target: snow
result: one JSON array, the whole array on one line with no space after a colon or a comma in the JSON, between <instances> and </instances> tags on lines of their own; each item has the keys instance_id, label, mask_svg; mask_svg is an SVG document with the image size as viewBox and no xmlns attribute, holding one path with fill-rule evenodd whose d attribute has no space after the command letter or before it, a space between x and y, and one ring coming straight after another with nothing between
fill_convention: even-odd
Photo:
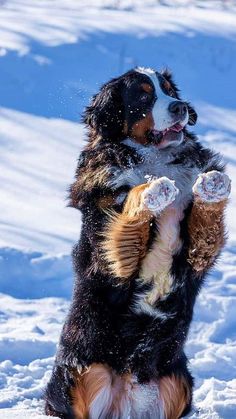
<instances>
[{"instance_id":1,"label":"snow","mask_svg":"<svg viewBox=\"0 0 236 419\"><path fill-rule=\"evenodd\" d=\"M68 185L72 182L78 156L83 145L84 129L79 122L80 113L100 84L136 65L160 68L167 65L172 69L185 97L194 104L199 114L199 122L194 129L205 144L223 153L228 166L227 172L232 179L236 178L235 78L236 70L236 5L234 1L205 1L176 0L171 8L172 1L140 0L91 0L89 8L86 0L43 0L36 2L29 0L8 0L0 2L0 180L1 184L0 221L0 418L43 418L42 394L50 375L59 335L70 301L73 279L70 252L79 235L81 218L78 212L68 207L66 199ZM195 407L190 417L205 419L233 419L236 415L236 319L235 315L236 295L236 231L235 212L236 188L232 182L231 200L227 215L229 240L218 264L209 276L198 300L186 349L190 359L190 366L196 379L194 398Z\"/></svg>"},{"instance_id":2,"label":"snow","mask_svg":"<svg viewBox=\"0 0 236 419\"><path fill-rule=\"evenodd\" d=\"M66 207L67 188L73 179L76 165L76 160L81 148L82 127L76 124L66 120L41 118L9 109L0 108L0 155L5 156L1 160L2 169L0 174L2 206L1 210L0 223L3 230L0 240L0 247L10 246L21 247L55 254L68 251L79 235L80 216L74 211ZM70 222L66 222L68 218Z\"/></svg>"}]
</instances>

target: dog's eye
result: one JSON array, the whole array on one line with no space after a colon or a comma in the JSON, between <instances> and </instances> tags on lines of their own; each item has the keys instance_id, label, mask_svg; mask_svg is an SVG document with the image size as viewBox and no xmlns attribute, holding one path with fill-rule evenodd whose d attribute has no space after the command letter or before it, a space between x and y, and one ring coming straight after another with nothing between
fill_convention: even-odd
<instances>
[{"instance_id":1,"label":"dog's eye","mask_svg":"<svg viewBox=\"0 0 236 419\"><path fill-rule=\"evenodd\" d=\"M172 97L175 97L175 93L173 89L172 88L169 83L165 86L165 87L168 95Z\"/></svg>"},{"instance_id":2,"label":"dog's eye","mask_svg":"<svg viewBox=\"0 0 236 419\"><path fill-rule=\"evenodd\" d=\"M140 97L140 99L142 102L146 102L148 99L149 101L150 95L147 93L142 93Z\"/></svg>"},{"instance_id":3,"label":"dog's eye","mask_svg":"<svg viewBox=\"0 0 236 419\"><path fill-rule=\"evenodd\" d=\"M169 89L168 94L169 96L174 97L175 97L175 92L171 89Z\"/></svg>"},{"instance_id":4,"label":"dog's eye","mask_svg":"<svg viewBox=\"0 0 236 419\"><path fill-rule=\"evenodd\" d=\"M171 86L171 85L168 81L164 80L162 80L162 87L164 91L167 95L172 97L176 97L175 94L175 92Z\"/></svg>"}]
</instances>

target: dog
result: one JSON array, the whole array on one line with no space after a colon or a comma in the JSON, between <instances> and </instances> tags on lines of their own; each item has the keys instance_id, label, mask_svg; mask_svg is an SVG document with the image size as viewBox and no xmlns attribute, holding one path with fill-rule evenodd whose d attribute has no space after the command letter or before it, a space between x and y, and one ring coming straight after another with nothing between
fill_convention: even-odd
<instances>
[{"instance_id":1,"label":"dog","mask_svg":"<svg viewBox=\"0 0 236 419\"><path fill-rule=\"evenodd\" d=\"M169 71L158 72L152 69L138 67L105 84L94 97L84 113L84 122L88 128L88 141L80 156L74 182L70 189L70 205L82 211L82 227L80 239L73 251L74 270L76 274L72 303L63 328L52 374L45 393L47 415L61 418L122 419L177 419L189 413L191 409L193 382L184 350L184 346L192 318L195 301L207 273L214 264L225 242L224 212L230 192L230 182L220 155L202 146L195 135L189 132L187 127L196 124L197 114L191 104L181 99L179 91Z\"/></svg>"}]
</instances>

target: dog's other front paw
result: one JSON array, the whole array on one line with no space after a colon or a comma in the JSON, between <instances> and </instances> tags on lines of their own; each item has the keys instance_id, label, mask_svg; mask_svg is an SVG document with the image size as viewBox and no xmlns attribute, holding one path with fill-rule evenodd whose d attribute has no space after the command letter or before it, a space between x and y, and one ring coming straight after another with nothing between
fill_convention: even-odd
<instances>
[{"instance_id":1,"label":"dog's other front paw","mask_svg":"<svg viewBox=\"0 0 236 419\"><path fill-rule=\"evenodd\" d=\"M230 193L231 189L231 181L227 175L218 171L215 170L205 173L199 175L198 178L193 187L193 193L198 200L205 202L212 203L216 203L227 199Z\"/></svg>"},{"instance_id":2,"label":"dog's other front paw","mask_svg":"<svg viewBox=\"0 0 236 419\"><path fill-rule=\"evenodd\" d=\"M150 185L144 190L142 194L142 198L143 208L149 210L154 213L159 213L165 209L169 205L174 201L176 197L179 192L178 188L175 186L175 182L166 177L161 177L150 182Z\"/></svg>"}]
</instances>

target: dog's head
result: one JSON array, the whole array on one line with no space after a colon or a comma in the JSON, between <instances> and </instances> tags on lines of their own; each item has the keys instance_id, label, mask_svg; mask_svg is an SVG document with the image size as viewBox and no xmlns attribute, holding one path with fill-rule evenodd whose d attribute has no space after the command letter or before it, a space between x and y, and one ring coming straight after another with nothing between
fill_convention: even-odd
<instances>
[{"instance_id":1,"label":"dog's head","mask_svg":"<svg viewBox=\"0 0 236 419\"><path fill-rule=\"evenodd\" d=\"M112 80L103 86L98 94L94 96L91 104L86 110L84 116L85 123L90 126L97 135L104 139L116 141L129 137L135 141L142 144L155 144L162 148L170 145L178 145L183 141L184 135L184 129L187 124L194 125L197 119L197 114L190 104L180 99L178 90L169 71L157 72L151 69L143 68L137 68L126 73L120 77Z\"/></svg>"}]
</instances>

